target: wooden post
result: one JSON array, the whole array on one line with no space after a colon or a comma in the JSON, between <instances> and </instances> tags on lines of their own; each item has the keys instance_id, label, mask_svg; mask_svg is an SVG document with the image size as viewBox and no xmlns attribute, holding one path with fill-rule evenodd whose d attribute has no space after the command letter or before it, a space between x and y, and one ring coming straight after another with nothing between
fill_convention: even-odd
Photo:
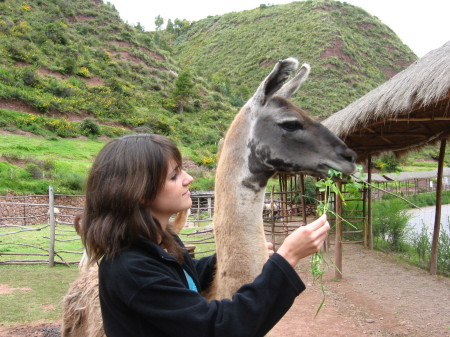
<instances>
[{"instance_id":1,"label":"wooden post","mask_svg":"<svg viewBox=\"0 0 450 337\"><path fill-rule=\"evenodd\" d=\"M300 176L300 181L301 187L300 185L301 191L302 210L303 218L303 222L305 226L307 223L307 216L306 212L307 212L306 208L305 191L305 187L304 176L302 173Z\"/></svg>"},{"instance_id":2,"label":"wooden post","mask_svg":"<svg viewBox=\"0 0 450 337\"><path fill-rule=\"evenodd\" d=\"M366 206L367 204L367 190L368 192L366 185L364 185L362 193L363 195L363 200L362 204L363 210L362 209L363 223L363 246L366 250L367 248L367 219L368 219Z\"/></svg>"},{"instance_id":3,"label":"wooden post","mask_svg":"<svg viewBox=\"0 0 450 337\"><path fill-rule=\"evenodd\" d=\"M208 214L211 219L212 217L212 200L211 196L208 196L207 200L208 206Z\"/></svg>"},{"instance_id":4,"label":"wooden post","mask_svg":"<svg viewBox=\"0 0 450 337\"><path fill-rule=\"evenodd\" d=\"M48 210L49 218L50 232L49 253L49 259L48 266L53 268L54 264L54 258L55 236L55 226L54 205L54 194L53 187L49 185L49 212Z\"/></svg>"},{"instance_id":5,"label":"wooden post","mask_svg":"<svg viewBox=\"0 0 450 337\"><path fill-rule=\"evenodd\" d=\"M369 248L371 250L373 250L373 238L372 217L372 192L371 185L370 185L372 181L371 172L372 157L369 155L367 160L368 174L368 180L367 178L368 186L367 194L368 202L368 207L367 212L368 220L367 233Z\"/></svg>"},{"instance_id":6,"label":"wooden post","mask_svg":"<svg viewBox=\"0 0 450 337\"><path fill-rule=\"evenodd\" d=\"M336 194L335 197L335 211L337 215L336 217L335 234L335 278L338 279L342 279L342 220L341 222L342 214L342 200L340 196ZM342 190L342 183L339 181L338 186L339 190Z\"/></svg>"},{"instance_id":7,"label":"wooden post","mask_svg":"<svg viewBox=\"0 0 450 337\"><path fill-rule=\"evenodd\" d=\"M23 225L26 226L26 220L27 216L26 211L26 206L24 202L23 209Z\"/></svg>"},{"instance_id":8,"label":"wooden post","mask_svg":"<svg viewBox=\"0 0 450 337\"><path fill-rule=\"evenodd\" d=\"M436 200L435 219L433 235L431 251L430 266L430 274L435 275L437 274L437 268L438 248L440 229L441 214L442 196L443 165L444 161L446 144L446 139L442 139L440 149L438 169L438 174L436 188Z\"/></svg>"},{"instance_id":9,"label":"wooden post","mask_svg":"<svg viewBox=\"0 0 450 337\"><path fill-rule=\"evenodd\" d=\"M274 207L274 190L275 186L273 185L272 184L271 191L271 240L274 247L274 251L276 251L276 247L275 226Z\"/></svg>"},{"instance_id":10,"label":"wooden post","mask_svg":"<svg viewBox=\"0 0 450 337\"><path fill-rule=\"evenodd\" d=\"M196 220L200 221L198 220L200 220L200 215L201 201L200 203L201 196L199 195L197 199L197 213Z\"/></svg>"}]
</instances>

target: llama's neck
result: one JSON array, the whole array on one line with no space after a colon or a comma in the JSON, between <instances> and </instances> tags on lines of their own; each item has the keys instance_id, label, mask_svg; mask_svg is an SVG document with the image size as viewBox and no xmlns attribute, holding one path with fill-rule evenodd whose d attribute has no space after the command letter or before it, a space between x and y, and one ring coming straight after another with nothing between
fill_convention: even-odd
<instances>
[{"instance_id":1,"label":"llama's neck","mask_svg":"<svg viewBox=\"0 0 450 337\"><path fill-rule=\"evenodd\" d=\"M215 284L216 291L215 298L230 298L235 291L242 285L252 281L260 272L268 256L267 251L262 217L265 189L268 177L264 179L261 175L256 175L250 172L249 165L250 152L247 147L249 136L245 128L231 127L232 133L227 135L221 151L216 177L215 196L215 210L214 221L217 261Z\"/></svg>"},{"instance_id":2,"label":"llama's neck","mask_svg":"<svg viewBox=\"0 0 450 337\"><path fill-rule=\"evenodd\" d=\"M216 175L215 198L215 226L221 227L223 223L229 224L233 222L242 224L237 230L244 233L254 227L262 225L262 211L264 202L265 190L269 175L263 173L257 174L250 172L250 166L251 155L248 145L251 134L251 121L248 115L242 114L234 122L229 131L223 145L220 156ZM244 236L250 236L250 233Z\"/></svg>"}]
</instances>

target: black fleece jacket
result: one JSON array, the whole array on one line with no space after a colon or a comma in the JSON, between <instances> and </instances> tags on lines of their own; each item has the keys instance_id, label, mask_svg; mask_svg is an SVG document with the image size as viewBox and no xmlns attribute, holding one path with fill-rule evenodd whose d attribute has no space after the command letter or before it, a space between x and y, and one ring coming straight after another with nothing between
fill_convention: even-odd
<instances>
[{"instance_id":1,"label":"black fleece jacket","mask_svg":"<svg viewBox=\"0 0 450 337\"><path fill-rule=\"evenodd\" d=\"M112 259L103 259L100 264L99 273L99 294L105 331L108 337L160 336L183 337L241 337L264 336L279 320L287 312L294 300L305 288L303 283L295 271L282 256L275 253L266 263L261 274L251 283L241 287L231 300L207 301L198 293L189 289L183 268L187 270L192 277L199 291L206 289L212 281L215 262L215 256L194 260L185 253L185 263L182 267L174 258L152 242L142 240Z\"/></svg>"}]
</instances>

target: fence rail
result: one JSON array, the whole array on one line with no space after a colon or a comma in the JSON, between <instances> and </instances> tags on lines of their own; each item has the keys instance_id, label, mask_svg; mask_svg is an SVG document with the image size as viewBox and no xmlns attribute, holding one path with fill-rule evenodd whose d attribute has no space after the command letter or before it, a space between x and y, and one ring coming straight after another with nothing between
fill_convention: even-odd
<instances>
[{"instance_id":1,"label":"fence rail","mask_svg":"<svg viewBox=\"0 0 450 337\"><path fill-rule=\"evenodd\" d=\"M48 195L14 196L0 196L0 265L11 264L47 264L51 266L58 264L63 264L67 265L79 263L83 250L81 241L73 226L75 215L82 213L84 204L84 195L68 195L54 194L50 185ZM306 204L301 180L294 176L287 178L280 179L281 192L275 192L273 188L267 193L263 213L263 218L266 236L277 247L289 233L308 221L307 217L315 215L315 204ZM210 192L191 193L193 202L185 228L179 234L183 242L191 249L195 249L195 256L210 255L215 249L213 230L214 200L214 193ZM407 188L407 192L418 192L418 189Z\"/></svg>"},{"instance_id":2,"label":"fence rail","mask_svg":"<svg viewBox=\"0 0 450 337\"><path fill-rule=\"evenodd\" d=\"M74 196L55 194L50 186L48 195L20 196L0 196L0 264L47 264L51 266L58 264L63 264L67 265L79 263L83 250L82 243L73 226L75 215L82 213L84 202L84 196L80 195ZM214 192L193 193L191 196L193 202L185 228L178 234L189 249L195 249L195 256L209 255L215 251L215 245L213 233L214 197ZM294 205L292 194L283 192L278 194L273 192L267 194L266 204L271 206L265 208L263 215L266 233L277 237L285 235L301 223L298 205Z\"/></svg>"}]
</instances>

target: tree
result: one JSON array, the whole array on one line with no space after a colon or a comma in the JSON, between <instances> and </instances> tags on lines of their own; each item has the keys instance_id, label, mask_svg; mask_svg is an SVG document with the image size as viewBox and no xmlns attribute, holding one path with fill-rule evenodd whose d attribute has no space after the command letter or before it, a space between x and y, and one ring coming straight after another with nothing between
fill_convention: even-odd
<instances>
[{"instance_id":1,"label":"tree","mask_svg":"<svg viewBox=\"0 0 450 337\"><path fill-rule=\"evenodd\" d=\"M143 25L139 22L138 21L135 27L137 29L142 32L144 32L145 29Z\"/></svg>"},{"instance_id":2,"label":"tree","mask_svg":"<svg viewBox=\"0 0 450 337\"><path fill-rule=\"evenodd\" d=\"M167 25L166 29L168 30L166 31L173 32L174 30L174 25L171 19L168 19Z\"/></svg>"},{"instance_id":3,"label":"tree","mask_svg":"<svg viewBox=\"0 0 450 337\"><path fill-rule=\"evenodd\" d=\"M163 24L164 24L164 19L160 16L162 15L158 15L155 19L155 24L156 30L160 30Z\"/></svg>"},{"instance_id":4,"label":"tree","mask_svg":"<svg viewBox=\"0 0 450 337\"><path fill-rule=\"evenodd\" d=\"M171 95L177 106L180 113L183 113L184 107L188 104L189 100L194 94L194 85L190 71L187 70L180 73L175 83L175 87Z\"/></svg>"}]
</instances>

